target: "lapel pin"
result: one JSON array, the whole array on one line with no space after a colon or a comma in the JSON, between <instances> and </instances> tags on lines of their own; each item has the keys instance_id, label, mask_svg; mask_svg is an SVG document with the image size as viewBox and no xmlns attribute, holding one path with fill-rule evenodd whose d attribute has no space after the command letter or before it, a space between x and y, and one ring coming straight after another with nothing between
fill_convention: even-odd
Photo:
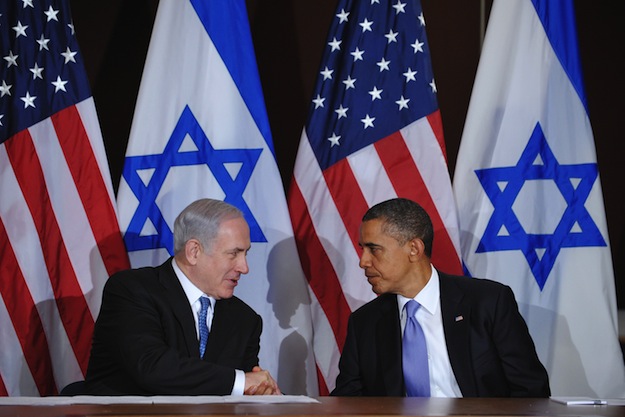
<instances>
[{"instance_id":1,"label":"lapel pin","mask_svg":"<svg viewBox=\"0 0 625 417\"><path fill-rule=\"evenodd\" d=\"M463 320L463 316L461 315L455 317L455 321L458 322Z\"/></svg>"}]
</instances>

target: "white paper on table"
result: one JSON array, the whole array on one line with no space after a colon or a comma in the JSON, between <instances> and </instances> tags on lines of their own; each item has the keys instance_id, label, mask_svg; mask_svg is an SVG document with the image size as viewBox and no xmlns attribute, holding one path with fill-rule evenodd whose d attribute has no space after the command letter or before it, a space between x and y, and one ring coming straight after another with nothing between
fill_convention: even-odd
<instances>
[{"instance_id":1,"label":"white paper on table","mask_svg":"<svg viewBox=\"0 0 625 417\"><path fill-rule=\"evenodd\" d=\"M263 403L267 404L288 403L319 403L319 401L311 397L294 395L240 396L89 396L79 395L80 396L36 397L0 397L0 405L60 405L83 404L204 404L227 403Z\"/></svg>"}]
</instances>

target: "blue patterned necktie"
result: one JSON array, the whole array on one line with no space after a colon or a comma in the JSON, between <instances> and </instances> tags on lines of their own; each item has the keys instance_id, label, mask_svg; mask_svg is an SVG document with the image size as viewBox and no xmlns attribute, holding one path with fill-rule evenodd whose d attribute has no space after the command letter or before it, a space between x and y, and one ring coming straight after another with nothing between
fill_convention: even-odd
<instances>
[{"instance_id":1,"label":"blue patterned necktie","mask_svg":"<svg viewBox=\"0 0 625 417\"><path fill-rule=\"evenodd\" d=\"M406 311L407 317L403 338L402 355L402 363L407 396L414 397L430 397L430 392L429 371L427 349L425 338L423 331L415 316L420 304L414 300L410 300L404 307Z\"/></svg>"},{"instance_id":2,"label":"blue patterned necktie","mask_svg":"<svg viewBox=\"0 0 625 417\"><path fill-rule=\"evenodd\" d=\"M211 303L208 297L202 296L200 299L201 307L199 313L199 318L198 322L199 326L199 335L200 333L199 348L200 358L203 358L206 348L209 332L207 324L207 317L208 309Z\"/></svg>"}]
</instances>

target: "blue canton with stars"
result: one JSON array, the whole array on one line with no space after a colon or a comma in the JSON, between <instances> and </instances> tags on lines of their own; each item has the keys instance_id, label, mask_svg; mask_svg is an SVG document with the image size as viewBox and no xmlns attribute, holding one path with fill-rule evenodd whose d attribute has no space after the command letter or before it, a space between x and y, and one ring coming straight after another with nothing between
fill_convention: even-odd
<instances>
[{"instance_id":1,"label":"blue canton with stars","mask_svg":"<svg viewBox=\"0 0 625 417\"><path fill-rule=\"evenodd\" d=\"M480 253L509 250L518 250L522 251L541 290L543 289L561 248L600 246L606 246L606 243L592 218L584 205L598 176L597 164L593 163L565 165L559 164L547 142L541 127L538 122L516 166L475 170L481 184L494 207L494 211L487 225L476 252ZM532 234L525 231L513 209L513 205L525 183L532 180L552 180L566 202L566 209L552 234ZM543 163L536 163L539 157ZM501 189L499 184L506 184ZM500 233L505 229L508 233ZM541 258L539 252L544 252Z\"/></svg>"},{"instance_id":2,"label":"blue canton with stars","mask_svg":"<svg viewBox=\"0 0 625 417\"><path fill-rule=\"evenodd\" d=\"M124 237L128 252L148 249L165 248L173 256L173 234L155 201L171 168L179 166L207 165L225 193L224 201L238 207L243 213L249 225L252 242L268 242L243 197L244 192L263 149L229 149L215 150L191 111L187 105L182 113L162 154L135 156L126 157L124 167L123 176L140 203L130 222ZM193 151L179 151L183 141L188 134L198 149ZM156 235L142 236L141 231L149 218L157 231ZM238 163L242 164L236 178L231 177L225 166L228 163ZM143 170L155 170L146 186L138 173Z\"/></svg>"},{"instance_id":3,"label":"blue canton with stars","mask_svg":"<svg viewBox=\"0 0 625 417\"><path fill-rule=\"evenodd\" d=\"M83 59L78 46L70 11L69 2L49 0L35 2L1 0L0 5L0 143L4 142L23 130L70 106L74 105L90 97L91 93Z\"/></svg>"},{"instance_id":4,"label":"blue canton with stars","mask_svg":"<svg viewBox=\"0 0 625 417\"><path fill-rule=\"evenodd\" d=\"M437 111L436 87L430 62L430 53L425 28L425 23L420 2L415 0L378 0L354 2L350 0L340 0L330 29L317 82L309 109L306 132L321 169L325 170L344 158L394 133L417 120Z\"/></svg>"}]
</instances>

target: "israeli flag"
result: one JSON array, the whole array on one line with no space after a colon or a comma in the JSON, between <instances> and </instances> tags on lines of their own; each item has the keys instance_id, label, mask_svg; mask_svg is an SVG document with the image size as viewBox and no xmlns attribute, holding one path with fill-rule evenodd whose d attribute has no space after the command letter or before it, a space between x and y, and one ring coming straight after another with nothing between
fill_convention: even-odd
<instances>
[{"instance_id":1,"label":"israeli flag","mask_svg":"<svg viewBox=\"0 0 625 417\"><path fill-rule=\"evenodd\" d=\"M454 191L459 210L462 254L466 268L471 275L500 281L512 287L536 345L539 356L548 371L553 395L616 398L625 396L625 379L622 353L618 344L614 276L593 136L587 110L578 53L573 2L556 0L496 0L493 6L471 99L454 176Z\"/></svg>"},{"instance_id":2,"label":"israeli flag","mask_svg":"<svg viewBox=\"0 0 625 417\"><path fill-rule=\"evenodd\" d=\"M118 197L120 222L132 266L158 265L173 254L173 221L181 210L196 199L208 197L227 201L243 211L251 229L252 248L248 256L250 271L240 282L235 293L263 317L263 331L261 339L260 365L271 372L286 393L315 395L317 388L315 365L310 348L312 335L308 292L295 245L283 187L277 165L256 64L244 0L160 0L135 112Z\"/></svg>"}]
</instances>

